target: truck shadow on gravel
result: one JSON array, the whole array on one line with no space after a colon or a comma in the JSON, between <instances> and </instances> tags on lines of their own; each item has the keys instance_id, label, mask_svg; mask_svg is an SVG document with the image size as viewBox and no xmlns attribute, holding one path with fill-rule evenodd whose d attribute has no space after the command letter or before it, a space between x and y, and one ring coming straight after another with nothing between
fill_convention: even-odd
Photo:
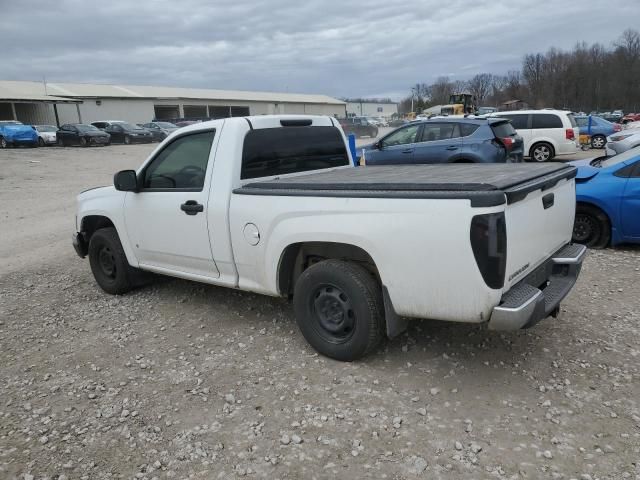
<instances>
[{"instance_id":1,"label":"truck shadow on gravel","mask_svg":"<svg viewBox=\"0 0 640 480\"><path fill-rule=\"evenodd\" d=\"M474 361L478 363L491 362L516 363L526 357L535 357L545 354L544 350L549 344L554 334L554 328L568 316L564 311L558 319L549 318L530 329L511 332L497 332L487 330L486 326L432 320L410 319L407 331L393 339L384 339L376 351L356 363L374 366L380 362L430 361L435 357ZM277 323L282 328L281 335L286 335L301 349L306 349L310 355L316 353L305 341L297 326L291 304L288 300L166 277L156 277L151 285L143 287L140 292L151 289L167 302L175 298L180 306L187 304L198 312L199 319L208 312L215 313L215 320L249 335L260 329ZM205 322L212 328L212 322Z\"/></svg>"}]
</instances>

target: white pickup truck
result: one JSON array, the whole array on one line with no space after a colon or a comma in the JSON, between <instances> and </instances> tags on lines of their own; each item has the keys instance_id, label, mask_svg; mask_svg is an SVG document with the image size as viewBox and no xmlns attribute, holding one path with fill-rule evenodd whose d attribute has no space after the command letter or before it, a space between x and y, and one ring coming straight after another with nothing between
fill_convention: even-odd
<instances>
[{"instance_id":1,"label":"white pickup truck","mask_svg":"<svg viewBox=\"0 0 640 480\"><path fill-rule=\"evenodd\" d=\"M93 275L103 291L120 295L137 286L143 270L267 295L292 297L297 323L308 342L321 353L340 360L354 360L370 352L385 335L392 337L402 332L409 317L485 324L491 329L510 330L528 327L559 311L559 304L575 283L586 251L583 246L570 244L575 207L574 168L563 164L453 165L426 165L354 167L343 133L335 118L315 116L262 116L216 120L182 128L163 141L137 171L127 170L116 173L113 186L88 190L78 195L74 248L80 257L88 256Z\"/></svg>"}]
</instances>

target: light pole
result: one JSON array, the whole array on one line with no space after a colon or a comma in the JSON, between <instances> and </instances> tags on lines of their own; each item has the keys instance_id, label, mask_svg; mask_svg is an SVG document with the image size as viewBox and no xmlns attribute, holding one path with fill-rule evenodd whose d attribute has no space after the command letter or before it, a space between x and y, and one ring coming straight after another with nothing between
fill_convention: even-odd
<instances>
[{"instance_id":1,"label":"light pole","mask_svg":"<svg viewBox=\"0 0 640 480\"><path fill-rule=\"evenodd\" d=\"M413 86L411 89L411 112L414 112L414 101L415 89Z\"/></svg>"}]
</instances>

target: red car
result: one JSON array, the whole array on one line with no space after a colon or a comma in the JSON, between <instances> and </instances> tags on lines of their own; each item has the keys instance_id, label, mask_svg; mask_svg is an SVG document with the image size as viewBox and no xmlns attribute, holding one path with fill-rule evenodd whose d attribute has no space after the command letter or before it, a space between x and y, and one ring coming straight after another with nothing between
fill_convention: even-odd
<instances>
[{"instance_id":1,"label":"red car","mask_svg":"<svg viewBox=\"0 0 640 480\"><path fill-rule=\"evenodd\" d=\"M622 118L621 122L622 124L626 124L631 122L640 121L640 113L628 113Z\"/></svg>"}]
</instances>

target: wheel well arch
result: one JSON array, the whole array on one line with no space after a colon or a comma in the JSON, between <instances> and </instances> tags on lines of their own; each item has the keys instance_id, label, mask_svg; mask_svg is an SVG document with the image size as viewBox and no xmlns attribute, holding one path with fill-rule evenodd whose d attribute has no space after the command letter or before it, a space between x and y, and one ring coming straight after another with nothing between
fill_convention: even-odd
<instances>
[{"instance_id":1,"label":"wheel well arch","mask_svg":"<svg viewBox=\"0 0 640 480\"><path fill-rule=\"evenodd\" d=\"M608 223L610 229L612 225L611 215L603 208L595 203L587 201L581 200L576 201L576 211L581 207L583 208L592 209L603 215L606 219Z\"/></svg>"},{"instance_id":2,"label":"wheel well arch","mask_svg":"<svg viewBox=\"0 0 640 480\"><path fill-rule=\"evenodd\" d=\"M80 230L83 235L86 242L88 243L91 237L98 229L112 227L116 228L114 224L107 216L97 215L90 215L83 217L81 223Z\"/></svg>"},{"instance_id":3,"label":"wheel well arch","mask_svg":"<svg viewBox=\"0 0 640 480\"><path fill-rule=\"evenodd\" d=\"M297 279L304 270L315 263L329 259L337 259L351 261L361 265L371 272L376 279L380 282L380 275L377 267L372 257L362 248L352 244L337 242L299 242L288 245L281 254L277 269L277 287L280 294L286 296L293 295L293 289Z\"/></svg>"}]
</instances>

